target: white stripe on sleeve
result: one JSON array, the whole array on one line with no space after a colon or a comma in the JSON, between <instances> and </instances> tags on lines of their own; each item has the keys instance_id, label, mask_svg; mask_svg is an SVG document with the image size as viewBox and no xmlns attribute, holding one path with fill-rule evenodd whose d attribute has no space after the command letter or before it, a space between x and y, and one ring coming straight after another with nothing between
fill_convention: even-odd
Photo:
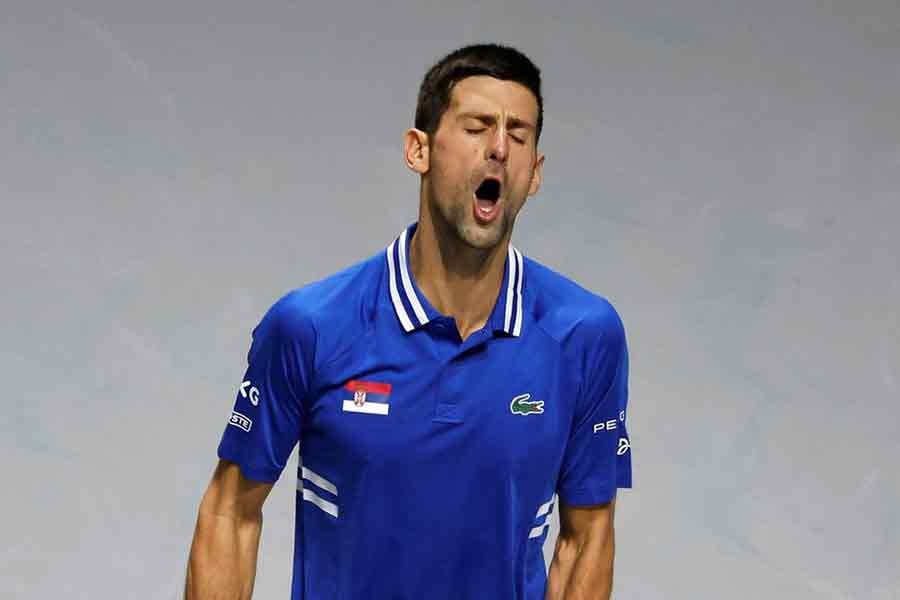
<instances>
[{"instance_id":1,"label":"white stripe on sleeve","mask_svg":"<svg viewBox=\"0 0 900 600\"><path fill-rule=\"evenodd\" d=\"M335 485L320 475L305 466L302 466L301 473L302 478L309 481L320 488L333 494L338 496L338 491Z\"/></svg>"},{"instance_id":2,"label":"white stripe on sleeve","mask_svg":"<svg viewBox=\"0 0 900 600\"><path fill-rule=\"evenodd\" d=\"M305 488L302 490L303 500L309 502L316 506L328 514L336 518L338 517L338 509L337 505L322 498L313 491Z\"/></svg>"}]
</instances>

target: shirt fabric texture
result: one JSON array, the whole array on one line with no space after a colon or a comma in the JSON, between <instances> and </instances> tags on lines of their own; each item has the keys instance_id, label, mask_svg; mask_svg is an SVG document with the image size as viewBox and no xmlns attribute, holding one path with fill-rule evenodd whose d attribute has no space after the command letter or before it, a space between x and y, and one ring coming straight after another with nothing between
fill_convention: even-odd
<instances>
[{"instance_id":1,"label":"shirt fabric texture","mask_svg":"<svg viewBox=\"0 0 900 600\"><path fill-rule=\"evenodd\" d=\"M277 481L294 447L299 445L292 600L422 599L437 600L543 600L547 580L542 546L559 501L578 506L610 502L618 488L631 488L631 445L626 429L628 362L624 327L614 307L607 301L509 247L500 294L485 327L461 342L454 320L438 313L421 293L409 269L408 244L416 228L413 223L383 252L332 276L286 293L269 309L253 331L248 366L218 449L218 457L238 464L245 478L265 482Z\"/></svg>"}]
</instances>

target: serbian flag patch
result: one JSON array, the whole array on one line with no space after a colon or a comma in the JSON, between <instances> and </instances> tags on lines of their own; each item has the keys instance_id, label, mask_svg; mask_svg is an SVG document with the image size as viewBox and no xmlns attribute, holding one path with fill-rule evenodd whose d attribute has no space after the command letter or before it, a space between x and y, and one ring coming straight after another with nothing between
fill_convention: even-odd
<instances>
[{"instance_id":1,"label":"serbian flag patch","mask_svg":"<svg viewBox=\"0 0 900 600\"><path fill-rule=\"evenodd\" d=\"M345 384L344 389L351 397L343 400L343 411L379 415L389 415L389 401L391 390L391 384L371 381L351 380Z\"/></svg>"}]
</instances>

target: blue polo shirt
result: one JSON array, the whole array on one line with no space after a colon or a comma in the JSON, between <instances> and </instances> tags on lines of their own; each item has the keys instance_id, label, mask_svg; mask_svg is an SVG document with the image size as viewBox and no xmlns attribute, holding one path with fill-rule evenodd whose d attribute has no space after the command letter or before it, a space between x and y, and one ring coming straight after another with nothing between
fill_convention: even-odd
<instances>
[{"instance_id":1,"label":"blue polo shirt","mask_svg":"<svg viewBox=\"0 0 900 600\"><path fill-rule=\"evenodd\" d=\"M271 307L254 330L247 368L218 450L219 457L237 463L248 479L274 483L299 441L293 600L434 600L543 600L547 575L542 549L558 500L570 505L594 505L612 500L618 487L631 487L630 442L625 428L628 363L623 323L610 303L509 247L501 290L485 327L461 341L454 320L437 312L420 291L409 268L408 247L416 227L411 225L380 254L328 278L287 293Z\"/></svg>"}]
</instances>

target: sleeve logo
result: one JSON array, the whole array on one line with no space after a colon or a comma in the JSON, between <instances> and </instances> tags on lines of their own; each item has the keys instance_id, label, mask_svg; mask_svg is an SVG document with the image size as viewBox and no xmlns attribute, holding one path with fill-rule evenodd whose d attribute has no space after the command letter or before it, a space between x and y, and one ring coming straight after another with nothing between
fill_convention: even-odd
<instances>
[{"instance_id":1,"label":"sleeve logo","mask_svg":"<svg viewBox=\"0 0 900 600\"><path fill-rule=\"evenodd\" d=\"M593 433L597 433L603 431L609 431L617 429L619 423L614 419L610 419L603 422L597 423L593 425ZM619 421L625 423L625 410L619 412Z\"/></svg>"},{"instance_id":2,"label":"sleeve logo","mask_svg":"<svg viewBox=\"0 0 900 600\"><path fill-rule=\"evenodd\" d=\"M597 423L593 425L593 433L597 433L603 431L609 431L613 430L617 428L618 423L615 419L611 419L604 422Z\"/></svg>"},{"instance_id":3,"label":"sleeve logo","mask_svg":"<svg viewBox=\"0 0 900 600\"><path fill-rule=\"evenodd\" d=\"M243 381L239 389L240 394L244 398L248 398L253 406L257 406L259 403L259 390L254 386L252 386L252 382L249 380L245 380L247 381ZM249 385L249 394L247 389Z\"/></svg>"},{"instance_id":4,"label":"sleeve logo","mask_svg":"<svg viewBox=\"0 0 900 600\"><path fill-rule=\"evenodd\" d=\"M229 422L229 424L237 427L245 431L245 432L249 432L252 426L252 420L246 416L234 410L231 415Z\"/></svg>"}]
</instances>

